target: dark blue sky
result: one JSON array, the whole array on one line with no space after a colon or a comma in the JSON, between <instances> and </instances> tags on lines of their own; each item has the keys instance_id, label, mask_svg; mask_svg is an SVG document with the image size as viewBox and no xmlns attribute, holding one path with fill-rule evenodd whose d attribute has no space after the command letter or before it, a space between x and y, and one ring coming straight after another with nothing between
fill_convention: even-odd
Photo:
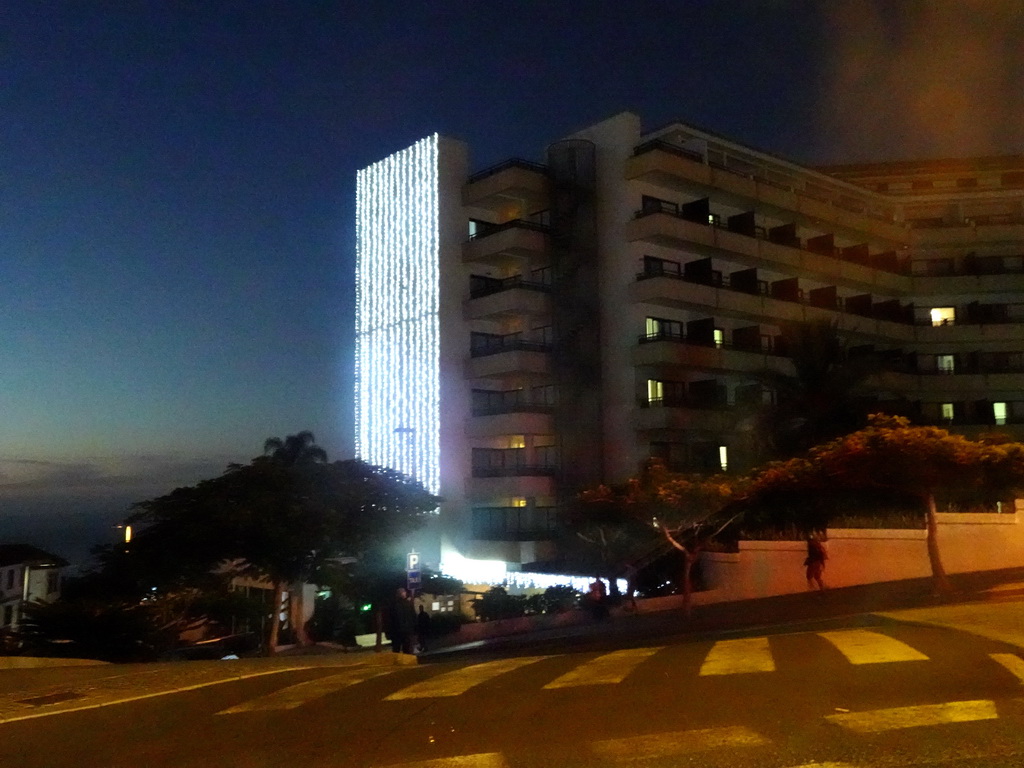
<instances>
[{"instance_id":1,"label":"dark blue sky","mask_svg":"<svg viewBox=\"0 0 1024 768\"><path fill-rule=\"evenodd\" d=\"M1019 1L969 0L925 2L758 0L730 2L617 0L368 2L227 1L99 3L4 0L0 10L0 354L0 540L36 537L36 543L60 548L60 536L76 536L75 552L94 541L127 504L206 477L258 453L265 438L311 428L333 459L351 455L354 174L356 170L434 131L467 140L477 169L512 155L540 159L546 143L627 108L640 114L649 129L677 118L803 162L1024 152L1024 22Z\"/></svg>"}]
</instances>

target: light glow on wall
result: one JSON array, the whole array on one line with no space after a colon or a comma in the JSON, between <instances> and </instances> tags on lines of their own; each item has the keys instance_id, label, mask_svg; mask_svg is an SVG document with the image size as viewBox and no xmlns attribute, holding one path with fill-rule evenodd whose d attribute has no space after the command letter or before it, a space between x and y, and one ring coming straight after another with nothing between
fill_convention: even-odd
<instances>
[{"instance_id":1,"label":"light glow on wall","mask_svg":"<svg viewBox=\"0 0 1024 768\"><path fill-rule=\"evenodd\" d=\"M560 574L549 574L514 571L509 571L505 562L497 560L480 560L467 558L455 552L447 552L441 564L441 571L444 575L453 577L471 585L503 586L515 592L527 590L541 590L556 586L570 585L578 592L586 592L595 578L591 576ZM629 587L626 579L616 579L620 592L625 593Z\"/></svg>"},{"instance_id":2,"label":"light glow on wall","mask_svg":"<svg viewBox=\"0 0 1024 768\"><path fill-rule=\"evenodd\" d=\"M389 467L418 479L431 493L439 493L439 274L438 137L436 133L360 171L357 176L356 224L357 228L355 406L356 456L369 463Z\"/></svg>"}]
</instances>

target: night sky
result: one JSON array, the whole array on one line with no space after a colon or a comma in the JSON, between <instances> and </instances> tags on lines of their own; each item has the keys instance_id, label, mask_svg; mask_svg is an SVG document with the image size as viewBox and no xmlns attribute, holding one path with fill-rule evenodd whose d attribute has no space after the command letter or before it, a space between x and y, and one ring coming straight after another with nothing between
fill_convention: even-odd
<instances>
[{"instance_id":1,"label":"night sky","mask_svg":"<svg viewBox=\"0 0 1024 768\"><path fill-rule=\"evenodd\" d=\"M648 130L679 119L804 163L1024 152L1024 5L1019 0L658 2L641 0L322 2L239 0L101 2L2 0L0 15L0 541L29 541L78 561L91 545L109 538L129 504L208 477L259 453L264 439L310 428L333 459L351 457L355 172L433 131L469 141L477 170L513 155L540 160L547 143L625 109L638 112Z\"/></svg>"}]
</instances>

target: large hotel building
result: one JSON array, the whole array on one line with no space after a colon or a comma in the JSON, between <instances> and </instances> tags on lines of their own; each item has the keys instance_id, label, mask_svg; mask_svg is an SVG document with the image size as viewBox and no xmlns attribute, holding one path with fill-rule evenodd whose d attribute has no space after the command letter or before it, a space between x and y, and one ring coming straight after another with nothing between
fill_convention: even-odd
<instances>
[{"instance_id":1,"label":"large hotel building","mask_svg":"<svg viewBox=\"0 0 1024 768\"><path fill-rule=\"evenodd\" d=\"M439 519L441 568L468 579L549 559L564 503L585 486L626 479L650 456L661 456L673 469L743 471L754 459L749 413L774 398L762 371L793 372L780 338L788 322L823 319L835 323L849 350L873 350L887 365L868 382L878 406L969 434L999 429L1024 438L1024 155L808 168L679 122L643 134L638 116L625 112L550 145L543 163L514 159L472 174L466 144L431 136L360 171L357 183L357 453L362 459L410 473L443 498Z\"/></svg>"}]
</instances>

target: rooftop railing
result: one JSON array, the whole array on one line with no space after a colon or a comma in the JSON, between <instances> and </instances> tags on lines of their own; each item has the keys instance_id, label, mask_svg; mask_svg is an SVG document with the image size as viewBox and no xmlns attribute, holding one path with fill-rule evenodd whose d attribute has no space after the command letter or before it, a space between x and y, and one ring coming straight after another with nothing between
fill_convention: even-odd
<instances>
[{"instance_id":1,"label":"rooftop railing","mask_svg":"<svg viewBox=\"0 0 1024 768\"><path fill-rule=\"evenodd\" d=\"M539 173L546 176L548 173L548 167L544 164L519 158L511 158L488 167L471 175L467 183L473 183L497 174L510 168L519 168Z\"/></svg>"}]
</instances>

